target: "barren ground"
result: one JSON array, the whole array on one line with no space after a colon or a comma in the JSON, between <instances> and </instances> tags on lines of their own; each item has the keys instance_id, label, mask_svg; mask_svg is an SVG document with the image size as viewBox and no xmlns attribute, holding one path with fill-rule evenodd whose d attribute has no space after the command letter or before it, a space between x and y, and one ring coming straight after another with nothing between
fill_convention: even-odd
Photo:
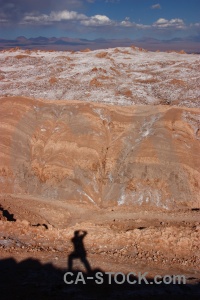
<instances>
[{"instance_id":1,"label":"barren ground","mask_svg":"<svg viewBox=\"0 0 200 300\"><path fill-rule=\"evenodd\" d=\"M9 63L7 71L5 64L3 69L2 95L8 89L8 95L1 98L0 117L0 261L1 275L0 286L2 299L171 299L199 299L200 271L200 204L199 191L200 183L199 138L200 126L198 102L198 81L197 70L200 58L183 54L181 60L187 60L195 79L192 86L189 80L185 79L191 90L192 100L184 99L185 107L178 97L178 91L172 89L169 98L167 86L165 86L167 106L161 101L144 103L149 105L111 106L102 104L98 95L97 103L91 100L99 88L98 83L89 77L91 90L89 101L82 98L71 101L38 100L14 95L24 95L18 81L19 92L11 79L9 88L4 82L9 79L7 72L17 72L10 69L15 60L13 52L8 53L2 52L0 59ZM98 271L105 272L142 273L147 272L149 281L156 275L186 275L187 284L135 285L126 284L98 285L91 281L86 284L66 285L63 281L63 275L69 268L68 259L73 250L72 239L76 230L88 231L83 241L91 269L90 275ZM116 67L117 55L119 60L126 59L137 56L146 55L144 51L131 49L110 50L100 55L101 51L71 54L67 61L75 60L85 67L82 59L88 60L88 53L98 58L96 68L91 72L103 72L98 63L106 57L115 62L115 71L123 72L120 66ZM139 104L139 97L133 98L134 85L126 95L120 93L116 94L116 105L121 100ZM88 274L84 264L78 258L73 265L74 272L82 271L86 278ZM143 91L147 88L153 97L151 87L155 86L153 81L147 84L143 82L140 87ZM174 66L177 57L182 55L170 53L165 59L167 64L174 59ZM149 53L147 57L155 60L164 59L162 53L153 54ZM39 53L28 53L29 57L21 59L30 63ZM57 66L59 56L51 51L46 58L54 56ZM184 85L179 77L180 92L184 93ZM41 93L34 95L38 98L43 98ZM171 75L167 73L167 85ZM61 77L55 84L61 85ZM100 84L100 92L104 90L104 86ZM113 88L106 90L111 95ZM174 104L169 100L177 98Z\"/></svg>"},{"instance_id":2,"label":"barren ground","mask_svg":"<svg viewBox=\"0 0 200 300\"><path fill-rule=\"evenodd\" d=\"M197 287L200 279L199 262L199 233L200 227L198 210L173 212L157 211L146 211L142 209L126 209L117 207L108 209L100 209L91 205L76 203L70 204L66 201L49 201L37 198L17 197L13 195L1 197L1 204L4 209L2 213L8 217L1 217L1 228L0 237L2 270L14 281L13 288L19 296L26 295L27 299L37 295L43 299L62 299L64 294L70 299L76 297L86 299L96 299L114 297L119 300L124 294L129 298L148 299L160 295L164 297L168 294L185 299L198 299ZM158 274L162 276L184 274L187 279L187 286L181 285L176 288L172 285L161 286L154 286L153 290L149 290L149 286L125 287L119 290L117 285L109 287L109 291L103 286L100 292L92 286L88 285L86 290L82 291L83 286L69 286L63 284L62 277L68 267L67 262L69 254L73 251L71 240L75 230L85 230L89 233L85 238L84 243L87 253L88 260L93 270L101 270L105 272L122 272L126 274L130 272L148 272L148 278L152 278ZM74 270L85 272L84 265L77 259L74 264ZM1 287L3 295L7 296L8 282ZM21 282L13 279L16 272ZM47 280L50 271L53 277ZM48 270L49 263L53 268ZM59 277L56 268L60 270ZM7 262L4 267L3 262ZM15 263L11 259L15 259Z\"/></svg>"}]
</instances>

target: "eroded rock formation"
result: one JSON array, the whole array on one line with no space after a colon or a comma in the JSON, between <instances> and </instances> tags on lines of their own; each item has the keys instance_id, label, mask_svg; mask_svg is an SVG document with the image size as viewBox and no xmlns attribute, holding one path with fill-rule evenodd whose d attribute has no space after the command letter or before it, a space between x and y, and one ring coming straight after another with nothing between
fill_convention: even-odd
<instances>
[{"instance_id":1,"label":"eroded rock formation","mask_svg":"<svg viewBox=\"0 0 200 300\"><path fill-rule=\"evenodd\" d=\"M199 109L164 106L143 106L121 107L74 101L70 102L59 101L42 101L19 97L9 98L1 98L0 115L0 186L2 193L23 194L43 197L48 199L64 199L69 201L90 202L98 206L129 205L141 205L147 207L171 209L188 208L198 208L200 204L199 192L200 180L200 169L199 148L200 140L199 117Z\"/></svg>"}]
</instances>

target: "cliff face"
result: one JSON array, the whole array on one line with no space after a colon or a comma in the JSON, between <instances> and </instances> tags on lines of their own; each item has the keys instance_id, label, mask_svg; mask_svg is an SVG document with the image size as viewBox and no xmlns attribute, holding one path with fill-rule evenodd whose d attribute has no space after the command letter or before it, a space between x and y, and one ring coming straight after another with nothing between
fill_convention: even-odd
<instances>
[{"instance_id":1,"label":"cliff face","mask_svg":"<svg viewBox=\"0 0 200 300\"><path fill-rule=\"evenodd\" d=\"M200 207L199 189L200 185L200 163L199 154L200 136L199 121L198 117L200 109L184 108L165 106L139 106L125 107L109 106L93 103L54 101L42 101L18 97L10 98L1 98L0 115L0 188L3 193L24 194L52 199L64 199L69 201L86 202L99 206L128 205L140 205L147 207L174 209L179 208L196 208Z\"/></svg>"}]
</instances>

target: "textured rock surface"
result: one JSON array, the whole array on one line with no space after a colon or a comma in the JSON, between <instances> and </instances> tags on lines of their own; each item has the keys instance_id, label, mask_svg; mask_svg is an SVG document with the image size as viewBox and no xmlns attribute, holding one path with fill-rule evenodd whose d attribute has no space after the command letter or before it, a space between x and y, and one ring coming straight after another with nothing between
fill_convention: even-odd
<instances>
[{"instance_id":1,"label":"textured rock surface","mask_svg":"<svg viewBox=\"0 0 200 300\"><path fill-rule=\"evenodd\" d=\"M127 205L137 205L170 209L183 208L199 208L200 165L199 154L200 144L199 113L198 109L163 106L138 106L128 107L106 106L99 104L76 102L69 102L41 101L17 97L13 98L1 98L0 115L0 153L1 191L4 193L23 194L53 199L75 200L79 202L85 202L100 206Z\"/></svg>"},{"instance_id":2,"label":"textured rock surface","mask_svg":"<svg viewBox=\"0 0 200 300\"><path fill-rule=\"evenodd\" d=\"M12 51L0 51L0 95L17 96L24 96L38 99L57 100L73 100L88 101L111 104L124 105L149 105L168 104L191 107L200 107L200 81L199 77L200 63L199 55L174 53L152 52L148 52L142 49L135 47L108 49L104 51L100 50L85 52L61 52L10 50Z\"/></svg>"},{"instance_id":3,"label":"textured rock surface","mask_svg":"<svg viewBox=\"0 0 200 300\"><path fill-rule=\"evenodd\" d=\"M158 299L170 299L199 299L200 266L200 211L200 124L198 103L199 99L199 56L174 53L148 53L138 49L129 48L104 51L72 53L16 51L0 53L1 66L0 71L1 88L0 111L0 266L2 277L0 281L1 296L6 299L12 299L14 295L24 299L69 299ZM85 287L63 285L63 272L68 269L67 260L73 249L72 240L75 230L85 230L88 234L83 240L88 259L93 271L97 270L128 273L133 272L149 272L148 277L182 274L186 275L187 285L122 285L102 286L92 285ZM85 271L84 265L77 259L73 266L73 271ZM103 105L102 102L119 105ZM45 100L37 100L32 98L43 98ZM31 98L23 98L23 94Z\"/></svg>"}]
</instances>

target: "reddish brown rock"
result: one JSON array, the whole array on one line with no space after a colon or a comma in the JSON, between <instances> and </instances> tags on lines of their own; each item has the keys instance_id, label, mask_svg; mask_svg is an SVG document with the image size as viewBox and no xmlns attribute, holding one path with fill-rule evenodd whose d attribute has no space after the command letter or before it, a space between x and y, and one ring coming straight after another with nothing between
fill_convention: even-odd
<instances>
[{"instance_id":1,"label":"reddish brown rock","mask_svg":"<svg viewBox=\"0 0 200 300\"><path fill-rule=\"evenodd\" d=\"M1 176L1 192L8 193L31 195L53 199L65 199L79 201L84 201L100 206L129 205L168 209L193 208L199 208L200 204L199 193L200 180L199 169L199 136L198 109L178 108L166 106L140 106L126 107L108 106L82 102L42 101L17 97L13 98L1 98L0 117L0 127L1 135L0 148L1 164L0 168Z\"/></svg>"}]
</instances>

